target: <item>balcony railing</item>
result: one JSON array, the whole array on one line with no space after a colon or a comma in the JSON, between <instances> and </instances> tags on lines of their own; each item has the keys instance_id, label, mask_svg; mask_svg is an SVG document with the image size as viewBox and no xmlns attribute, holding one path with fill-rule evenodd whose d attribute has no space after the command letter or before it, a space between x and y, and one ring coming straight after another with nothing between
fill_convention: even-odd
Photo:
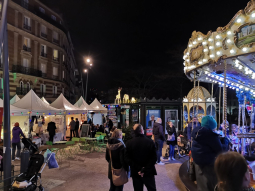
<instances>
[{"instance_id":1,"label":"balcony railing","mask_svg":"<svg viewBox=\"0 0 255 191\"><path fill-rule=\"evenodd\" d=\"M54 61L58 62L59 60L59 58L57 57L53 57L53 61Z\"/></svg>"},{"instance_id":2,"label":"balcony railing","mask_svg":"<svg viewBox=\"0 0 255 191\"><path fill-rule=\"evenodd\" d=\"M30 88L26 88L16 87L16 94L19 95L25 95L32 89Z\"/></svg>"},{"instance_id":3,"label":"balcony railing","mask_svg":"<svg viewBox=\"0 0 255 191\"><path fill-rule=\"evenodd\" d=\"M26 52L31 52L31 48L26 46L27 45L23 45L23 50L28 51Z\"/></svg>"},{"instance_id":4,"label":"balcony railing","mask_svg":"<svg viewBox=\"0 0 255 191\"><path fill-rule=\"evenodd\" d=\"M53 38L53 42L57 44L59 44L59 40Z\"/></svg>"},{"instance_id":5,"label":"balcony railing","mask_svg":"<svg viewBox=\"0 0 255 191\"><path fill-rule=\"evenodd\" d=\"M47 34L46 34L42 32L41 33L41 37L46 38L47 38Z\"/></svg>"},{"instance_id":6,"label":"balcony railing","mask_svg":"<svg viewBox=\"0 0 255 191\"><path fill-rule=\"evenodd\" d=\"M42 72L39 70L37 70L32 68L26 67L19 65L13 65L12 68L12 73L20 73L34 76L41 77L42 77Z\"/></svg>"},{"instance_id":7,"label":"balcony railing","mask_svg":"<svg viewBox=\"0 0 255 191\"><path fill-rule=\"evenodd\" d=\"M53 75L52 78L53 80L57 80L58 78L58 76Z\"/></svg>"},{"instance_id":8,"label":"balcony railing","mask_svg":"<svg viewBox=\"0 0 255 191\"><path fill-rule=\"evenodd\" d=\"M43 57L47 57L47 54L43 52L41 52L41 56Z\"/></svg>"},{"instance_id":9,"label":"balcony railing","mask_svg":"<svg viewBox=\"0 0 255 191\"><path fill-rule=\"evenodd\" d=\"M26 24L24 24L23 27L25 29L31 31L31 26L30 26Z\"/></svg>"},{"instance_id":10,"label":"balcony railing","mask_svg":"<svg viewBox=\"0 0 255 191\"><path fill-rule=\"evenodd\" d=\"M47 74L46 73L42 73L42 77L45 78L47 77Z\"/></svg>"},{"instance_id":11,"label":"balcony railing","mask_svg":"<svg viewBox=\"0 0 255 191\"><path fill-rule=\"evenodd\" d=\"M70 82L68 80L64 79L63 78L63 82L64 82L68 85L70 85Z\"/></svg>"}]
</instances>

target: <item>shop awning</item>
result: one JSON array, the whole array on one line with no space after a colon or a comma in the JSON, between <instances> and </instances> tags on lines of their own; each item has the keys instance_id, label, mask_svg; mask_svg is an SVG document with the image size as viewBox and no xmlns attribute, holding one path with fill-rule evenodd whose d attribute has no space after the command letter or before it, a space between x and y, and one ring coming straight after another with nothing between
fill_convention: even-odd
<instances>
[{"instance_id":1,"label":"shop awning","mask_svg":"<svg viewBox=\"0 0 255 191\"><path fill-rule=\"evenodd\" d=\"M84 112L85 111L73 105L66 99L62 93L61 93L57 99L51 104L49 105L55 108L57 108L63 110L67 112L66 114L79 114Z\"/></svg>"},{"instance_id":2,"label":"shop awning","mask_svg":"<svg viewBox=\"0 0 255 191\"><path fill-rule=\"evenodd\" d=\"M10 100L10 103L11 105L15 103L20 100L20 99L17 94Z\"/></svg>"},{"instance_id":3,"label":"shop awning","mask_svg":"<svg viewBox=\"0 0 255 191\"><path fill-rule=\"evenodd\" d=\"M14 102L13 106L28 110L33 113L31 114L34 115L50 115L63 114L62 110L61 109L57 109L49 105L44 102L37 96L33 90L30 90L24 97L15 103Z\"/></svg>"},{"instance_id":4,"label":"shop awning","mask_svg":"<svg viewBox=\"0 0 255 191\"><path fill-rule=\"evenodd\" d=\"M94 109L92 110L98 111L107 112L107 108L103 107L99 101L98 101L96 97L95 100L89 105Z\"/></svg>"},{"instance_id":5,"label":"shop awning","mask_svg":"<svg viewBox=\"0 0 255 191\"><path fill-rule=\"evenodd\" d=\"M85 100L84 100L82 96L81 96L79 100L74 104L74 106L78 107L83 110L91 111L95 109L93 108L89 105L87 104Z\"/></svg>"}]
</instances>

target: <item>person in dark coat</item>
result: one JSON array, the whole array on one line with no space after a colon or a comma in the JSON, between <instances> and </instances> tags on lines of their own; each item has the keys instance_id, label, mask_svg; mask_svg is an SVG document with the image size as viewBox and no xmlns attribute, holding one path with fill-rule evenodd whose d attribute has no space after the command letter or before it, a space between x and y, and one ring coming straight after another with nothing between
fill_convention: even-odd
<instances>
[{"instance_id":1,"label":"person in dark coat","mask_svg":"<svg viewBox=\"0 0 255 191\"><path fill-rule=\"evenodd\" d=\"M216 175L214 169L214 163L216 158L222 151L222 146L220 141L219 136L215 131L217 127L217 123L212 116L206 116L202 118L201 127L196 127L192 133L192 137L193 141L191 151L193 159L195 165L195 169L197 184L197 191L214 191L214 187L216 186L217 182Z\"/></svg>"},{"instance_id":2,"label":"person in dark coat","mask_svg":"<svg viewBox=\"0 0 255 191\"><path fill-rule=\"evenodd\" d=\"M177 136L175 127L174 127L172 122L168 122L168 124L166 128L168 135L172 136L171 135L175 136L174 137L174 140L170 141L168 139L167 143L169 146L169 160L175 160L174 157L175 146L177 145Z\"/></svg>"},{"instance_id":3,"label":"person in dark coat","mask_svg":"<svg viewBox=\"0 0 255 191\"><path fill-rule=\"evenodd\" d=\"M20 139L20 135L24 137L25 139L25 136L20 127L19 128L19 124L20 123L16 122L12 130L12 137L13 135L12 142L12 160L14 161L15 159L19 160L20 160L20 154L21 148ZM16 146L17 148L16 158L15 158Z\"/></svg>"},{"instance_id":4,"label":"person in dark coat","mask_svg":"<svg viewBox=\"0 0 255 191\"><path fill-rule=\"evenodd\" d=\"M135 137L130 140L126 143L126 149L125 158L130 166L131 170L131 176L133 180L133 183L134 191L139 191L143 190L143 186L145 185L146 186L148 191L156 191L155 176L157 174L155 166L157 159L156 147L153 141L145 136L143 126L139 124L135 124L133 127L134 133L135 133Z\"/></svg>"},{"instance_id":5,"label":"person in dark coat","mask_svg":"<svg viewBox=\"0 0 255 191\"><path fill-rule=\"evenodd\" d=\"M49 141L53 142L53 141L55 134L55 130L57 129L56 126L55 122L52 121L48 123L47 130L49 133Z\"/></svg>"},{"instance_id":6,"label":"person in dark coat","mask_svg":"<svg viewBox=\"0 0 255 191\"><path fill-rule=\"evenodd\" d=\"M78 132L79 128L79 124L80 124L78 120L78 118L76 118L75 125L75 131L76 137L80 138L79 137L79 133Z\"/></svg>"},{"instance_id":7,"label":"person in dark coat","mask_svg":"<svg viewBox=\"0 0 255 191\"><path fill-rule=\"evenodd\" d=\"M159 165L163 165L166 163L161 162L162 152L163 144L165 140L165 136L162 124L162 122L161 118L157 118L156 122L154 124L152 133L153 133L155 144L156 142L157 148L157 164Z\"/></svg>"},{"instance_id":8,"label":"person in dark coat","mask_svg":"<svg viewBox=\"0 0 255 191\"><path fill-rule=\"evenodd\" d=\"M125 146L122 141L118 140L122 138L122 131L118 129L116 129L113 133L112 137L108 140L106 151L106 159L108 162L109 163L108 168L108 177L110 180L110 190L108 191L122 191L124 186L124 185L119 186L115 186L113 183L112 179L111 160L114 169L119 169L124 168L127 172L128 173L129 168L127 163L125 159ZM111 151L111 156L110 154Z\"/></svg>"},{"instance_id":9,"label":"person in dark coat","mask_svg":"<svg viewBox=\"0 0 255 191\"><path fill-rule=\"evenodd\" d=\"M193 129L197 128L195 127L200 127L201 126L200 121L199 123L197 117L194 117L192 121L188 124L187 131L187 135L188 141L191 141L192 125L193 122Z\"/></svg>"},{"instance_id":10,"label":"person in dark coat","mask_svg":"<svg viewBox=\"0 0 255 191\"><path fill-rule=\"evenodd\" d=\"M109 131L110 132L113 127L113 123L111 119L108 118L107 120Z\"/></svg>"}]
</instances>

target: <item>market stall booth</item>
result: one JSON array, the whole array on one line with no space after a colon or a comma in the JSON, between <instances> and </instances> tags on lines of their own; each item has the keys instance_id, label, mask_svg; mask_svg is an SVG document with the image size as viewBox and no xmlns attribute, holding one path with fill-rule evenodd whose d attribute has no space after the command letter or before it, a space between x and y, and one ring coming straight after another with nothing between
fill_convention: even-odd
<instances>
[{"instance_id":1,"label":"market stall booth","mask_svg":"<svg viewBox=\"0 0 255 191\"><path fill-rule=\"evenodd\" d=\"M103 124L103 116L101 115L104 115L104 117L107 113L107 108L103 107L101 103L97 100L97 98L95 98L95 99L90 105L90 107L92 107L94 112L90 113L89 115L90 119L91 117L92 119L93 124L98 125L96 124L101 125Z\"/></svg>"},{"instance_id":2,"label":"market stall booth","mask_svg":"<svg viewBox=\"0 0 255 191\"><path fill-rule=\"evenodd\" d=\"M19 119L15 119L15 122L18 122L22 124L26 127L25 132L27 133L27 137L33 136L33 141L37 143L37 144L41 144L42 141L46 143L48 135L47 128L48 123L45 122L45 118L48 116L51 116L52 121L55 115L63 115L63 111L61 109L57 109L53 107L52 107L44 102L35 94L33 90L30 90L24 97L15 103L14 102L13 106L27 110L29 112L27 112L29 116L29 120L20 117ZM63 138L63 129L64 129L62 125L57 125L57 129L56 131L60 140L64 139ZM38 138L42 138L41 140Z\"/></svg>"},{"instance_id":3,"label":"market stall booth","mask_svg":"<svg viewBox=\"0 0 255 191\"><path fill-rule=\"evenodd\" d=\"M209 31L206 35L200 32L194 31L189 40L187 47L184 52L184 72L188 78L194 82L194 87L199 86L199 82L204 82L216 84L223 86L223 96L221 101L223 102L223 113L221 122L227 123L227 88L229 88L236 91L239 103L238 128L238 137L240 141L238 141L237 151L244 153L244 155L250 155L251 151L247 153L247 149L250 142L253 142L255 137L254 133L250 133L254 125L254 120L253 116L255 103L255 24L255 1L251 0L247 5L244 10L239 10L226 26L217 28L215 32ZM250 118L251 123L246 123L247 118L246 113L248 113ZM195 93L192 99L195 100ZM193 116L195 112L193 109ZM224 133L226 136L226 129ZM240 148L240 142L242 146Z\"/></svg>"},{"instance_id":4,"label":"market stall booth","mask_svg":"<svg viewBox=\"0 0 255 191\"><path fill-rule=\"evenodd\" d=\"M63 113L64 113L61 117L63 122L64 130L63 130L65 137L70 137L70 127L68 126L71 120L71 117L78 118L80 122L81 120L82 114L85 115L85 111L73 105L66 99L62 93L61 93L57 99L51 104L49 105L51 106L55 108L56 108L60 109L64 111ZM68 131L65 130L68 129Z\"/></svg>"},{"instance_id":5,"label":"market stall booth","mask_svg":"<svg viewBox=\"0 0 255 191\"><path fill-rule=\"evenodd\" d=\"M20 99L17 94L10 100L10 103L11 105L15 103L20 100Z\"/></svg>"}]
</instances>

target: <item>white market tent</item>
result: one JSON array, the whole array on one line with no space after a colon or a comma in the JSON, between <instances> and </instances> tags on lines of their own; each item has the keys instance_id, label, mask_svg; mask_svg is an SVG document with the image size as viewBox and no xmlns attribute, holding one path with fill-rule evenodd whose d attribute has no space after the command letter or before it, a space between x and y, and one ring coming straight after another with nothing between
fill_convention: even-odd
<instances>
[{"instance_id":1,"label":"white market tent","mask_svg":"<svg viewBox=\"0 0 255 191\"><path fill-rule=\"evenodd\" d=\"M24 115L28 116L28 114L29 110L16 107L12 105L10 105L10 115L13 116L24 116L22 115L26 116ZM4 107L3 101L4 100L0 99L0 107Z\"/></svg>"},{"instance_id":2,"label":"white market tent","mask_svg":"<svg viewBox=\"0 0 255 191\"><path fill-rule=\"evenodd\" d=\"M103 107L99 101L98 101L96 97L94 100L90 105L93 109L93 110L98 111L107 112L107 108Z\"/></svg>"},{"instance_id":3,"label":"white market tent","mask_svg":"<svg viewBox=\"0 0 255 191\"><path fill-rule=\"evenodd\" d=\"M32 89L24 96L24 97L17 102L13 104L13 106L29 110L30 111L32 116L35 115L44 115L42 114L49 115L53 115L60 114L63 112L59 109L57 109L47 104L40 99L35 93Z\"/></svg>"},{"instance_id":4,"label":"white market tent","mask_svg":"<svg viewBox=\"0 0 255 191\"><path fill-rule=\"evenodd\" d=\"M48 101L43 97L40 99L47 104L50 105Z\"/></svg>"},{"instance_id":5,"label":"white market tent","mask_svg":"<svg viewBox=\"0 0 255 191\"><path fill-rule=\"evenodd\" d=\"M20 100L20 99L17 94L10 100L10 103L11 105L15 103Z\"/></svg>"},{"instance_id":6,"label":"white market tent","mask_svg":"<svg viewBox=\"0 0 255 191\"><path fill-rule=\"evenodd\" d=\"M57 99L51 104L49 105L55 108L62 109L60 110L64 110L68 113L65 114L79 114L83 113L83 110L73 105L66 99L62 93L61 93Z\"/></svg>"},{"instance_id":7,"label":"white market tent","mask_svg":"<svg viewBox=\"0 0 255 191\"><path fill-rule=\"evenodd\" d=\"M84 100L82 96L81 96L79 100L73 105L77 107L78 107L83 110L91 111L94 110L91 106L87 104L85 100Z\"/></svg>"}]
</instances>

